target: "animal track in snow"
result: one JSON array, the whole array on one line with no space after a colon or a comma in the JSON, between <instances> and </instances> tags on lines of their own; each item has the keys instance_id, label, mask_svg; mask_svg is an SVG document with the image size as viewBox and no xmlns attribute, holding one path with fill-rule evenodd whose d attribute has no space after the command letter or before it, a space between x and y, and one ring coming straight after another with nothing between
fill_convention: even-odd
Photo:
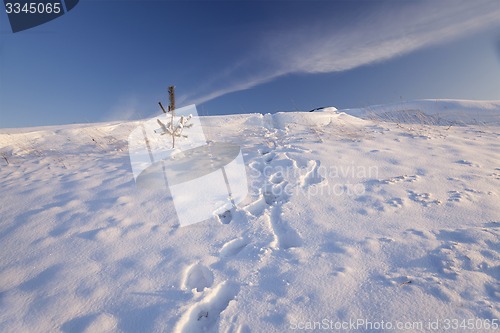
<instances>
[{"instance_id":1,"label":"animal track in snow","mask_svg":"<svg viewBox=\"0 0 500 333\"><path fill-rule=\"evenodd\" d=\"M452 203L456 202L457 203L463 201L464 199L470 201L474 201L474 198L476 194L482 194L483 192L478 191L474 189L469 188L465 188L464 191L460 191L456 190L448 191L448 200L447 198L448 203Z\"/></svg>"},{"instance_id":2,"label":"animal track in snow","mask_svg":"<svg viewBox=\"0 0 500 333\"><path fill-rule=\"evenodd\" d=\"M458 300L458 295L462 296L461 304L465 307L477 308L477 314L483 313L484 306L478 306L477 299L474 295L483 294L485 304L498 304L499 294L497 281L500 277L498 262L498 241L500 234L500 223L490 222L481 227L476 227L461 229L442 229L434 231L408 229L404 234L408 237L418 236L428 249L419 256L414 257L408 261L408 268L399 268L385 275L387 281L396 286L402 286L405 281L411 281L410 286L420 288L429 295L445 302L453 302ZM400 254L395 254L395 261L400 262ZM487 306L494 311L498 311L498 306ZM475 280L480 283L470 283Z\"/></svg>"},{"instance_id":3,"label":"animal track in snow","mask_svg":"<svg viewBox=\"0 0 500 333\"><path fill-rule=\"evenodd\" d=\"M391 198L386 201L387 204L391 206L396 208L400 208L403 207L404 204L402 199L400 198Z\"/></svg>"},{"instance_id":4,"label":"animal track in snow","mask_svg":"<svg viewBox=\"0 0 500 333\"><path fill-rule=\"evenodd\" d=\"M381 184L392 184L400 182L414 182L419 179L417 175L413 175L409 176L407 175L403 175L401 176L393 177L386 179L380 181Z\"/></svg>"},{"instance_id":5,"label":"animal track in snow","mask_svg":"<svg viewBox=\"0 0 500 333\"><path fill-rule=\"evenodd\" d=\"M364 183L365 184L365 188L370 192L376 191L379 190L381 185L390 185L399 183L403 182L407 183L411 183L416 181L421 177L417 175L402 175L400 176L392 177L384 179L374 179L374 178L366 180Z\"/></svg>"},{"instance_id":6,"label":"animal track in snow","mask_svg":"<svg viewBox=\"0 0 500 333\"><path fill-rule=\"evenodd\" d=\"M473 194L471 193L481 193L477 191L472 189L466 188L465 191L459 191L455 190L451 191L447 191L449 196L447 201L450 203L456 202L460 202L465 199L469 201L473 201Z\"/></svg>"},{"instance_id":7,"label":"animal track in snow","mask_svg":"<svg viewBox=\"0 0 500 333\"><path fill-rule=\"evenodd\" d=\"M448 199L449 202L460 202L462 200L462 196L461 192L457 191L448 191L449 198Z\"/></svg>"},{"instance_id":8,"label":"animal track in snow","mask_svg":"<svg viewBox=\"0 0 500 333\"><path fill-rule=\"evenodd\" d=\"M431 206L433 205L437 205L441 204L441 201L437 200L432 200L431 198L431 194L429 193L417 193L411 190L408 191L408 196L411 200L420 204L425 207Z\"/></svg>"},{"instance_id":9,"label":"animal track in snow","mask_svg":"<svg viewBox=\"0 0 500 333\"><path fill-rule=\"evenodd\" d=\"M211 287L213 283L214 279L213 273L210 269L203 265L199 263L192 265L186 270L183 283L183 289L191 290L196 289L197 292L200 292L207 288Z\"/></svg>"},{"instance_id":10,"label":"animal track in snow","mask_svg":"<svg viewBox=\"0 0 500 333\"><path fill-rule=\"evenodd\" d=\"M209 331L214 329L219 319L221 314L228 306L231 301L234 300L239 291L239 285L226 281L224 281L218 285L203 299L199 302L191 306L187 312L182 316L175 329L176 333L200 333Z\"/></svg>"}]
</instances>

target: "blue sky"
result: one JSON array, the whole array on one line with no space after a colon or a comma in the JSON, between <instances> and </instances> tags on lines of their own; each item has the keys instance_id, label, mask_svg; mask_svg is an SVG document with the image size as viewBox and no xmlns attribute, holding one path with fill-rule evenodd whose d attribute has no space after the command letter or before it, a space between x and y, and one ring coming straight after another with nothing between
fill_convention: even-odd
<instances>
[{"instance_id":1,"label":"blue sky","mask_svg":"<svg viewBox=\"0 0 500 333\"><path fill-rule=\"evenodd\" d=\"M0 127L18 127L147 118L158 113L157 101L167 101L166 86L176 85L177 107L196 102L200 114L220 114L306 110L327 105L346 108L424 98L500 99L500 4L499 0L485 1L164 1L81 1L77 7L62 17L32 29L14 34L10 30L5 12L0 13Z\"/></svg>"}]
</instances>

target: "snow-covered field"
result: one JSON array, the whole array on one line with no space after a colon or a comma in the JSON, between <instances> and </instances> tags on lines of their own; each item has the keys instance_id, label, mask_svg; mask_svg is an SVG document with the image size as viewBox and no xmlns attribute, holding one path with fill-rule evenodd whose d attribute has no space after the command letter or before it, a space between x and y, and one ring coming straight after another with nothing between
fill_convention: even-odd
<instances>
[{"instance_id":1,"label":"snow-covered field","mask_svg":"<svg viewBox=\"0 0 500 333\"><path fill-rule=\"evenodd\" d=\"M169 193L136 189L128 155L127 136L141 122L74 125L41 128L0 130L0 332L281 332L305 328L309 331L403 331L403 324L410 331L499 331L500 309L500 101L487 102L430 100L341 111L330 108L321 111L201 117L207 139L240 144L248 174L249 194L236 210L200 223L179 227Z\"/></svg>"}]
</instances>

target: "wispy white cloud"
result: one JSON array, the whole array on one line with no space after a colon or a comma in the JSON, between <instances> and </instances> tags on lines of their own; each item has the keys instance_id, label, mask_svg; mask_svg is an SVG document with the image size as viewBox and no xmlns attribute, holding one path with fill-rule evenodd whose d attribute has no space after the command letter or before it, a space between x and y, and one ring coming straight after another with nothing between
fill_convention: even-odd
<instances>
[{"instance_id":1,"label":"wispy white cloud","mask_svg":"<svg viewBox=\"0 0 500 333\"><path fill-rule=\"evenodd\" d=\"M199 104L232 92L241 91L272 80L283 75L294 73L323 73L343 71L369 64L384 61L426 47L458 38L500 23L500 5L498 0L490 1L442 1L392 2L340 26L326 16L315 20L309 26L285 27L280 31L275 31L262 38L262 44L252 51L252 55L234 65L229 66L205 84L196 88L195 92L181 97L183 101Z\"/></svg>"}]
</instances>

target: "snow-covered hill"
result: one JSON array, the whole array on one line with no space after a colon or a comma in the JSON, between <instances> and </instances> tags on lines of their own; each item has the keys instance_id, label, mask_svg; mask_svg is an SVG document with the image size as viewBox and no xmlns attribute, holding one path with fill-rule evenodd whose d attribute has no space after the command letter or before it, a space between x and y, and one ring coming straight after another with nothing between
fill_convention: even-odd
<instances>
[{"instance_id":1,"label":"snow-covered hill","mask_svg":"<svg viewBox=\"0 0 500 333\"><path fill-rule=\"evenodd\" d=\"M0 247L0 332L281 332L301 329L368 332L389 330L428 331L442 331L457 324L455 332L469 332L500 325L500 212L498 208L500 189L500 101L438 101L432 100L339 111L332 107L320 111L201 117L207 140L230 142L241 145L250 187L248 197L233 211L190 226L179 227L169 193L136 189L128 155L127 136L140 122L96 124L0 130Z\"/></svg>"},{"instance_id":2,"label":"snow-covered hill","mask_svg":"<svg viewBox=\"0 0 500 333\"><path fill-rule=\"evenodd\" d=\"M440 125L458 125L477 124L500 125L498 114L500 107L500 101L480 101L458 100L420 100L416 101L390 104L388 105L378 105L360 109L343 110L352 115L370 119L378 118L399 123L410 123Z\"/></svg>"}]
</instances>

